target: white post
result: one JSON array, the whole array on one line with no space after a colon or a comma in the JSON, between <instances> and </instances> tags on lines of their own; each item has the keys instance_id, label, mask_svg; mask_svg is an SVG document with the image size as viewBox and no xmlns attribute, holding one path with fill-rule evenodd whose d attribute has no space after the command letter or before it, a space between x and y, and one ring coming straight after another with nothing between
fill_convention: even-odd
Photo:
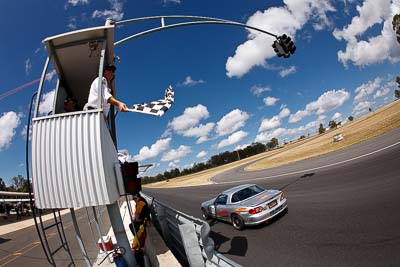
<instances>
[{"instance_id":1,"label":"white post","mask_svg":"<svg viewBox=\"0 0 400 267\"><path fill-rule=\"evenodd\" d=\"M125 249L125 253L123 257L126 262L128 266L133 267L137 266L137 264L126 234L126 233L121 216L119 207L116 201L115 203L107 205L107 208L111 224L117 241L117 244Z\"/></svg>"}]
</instances>

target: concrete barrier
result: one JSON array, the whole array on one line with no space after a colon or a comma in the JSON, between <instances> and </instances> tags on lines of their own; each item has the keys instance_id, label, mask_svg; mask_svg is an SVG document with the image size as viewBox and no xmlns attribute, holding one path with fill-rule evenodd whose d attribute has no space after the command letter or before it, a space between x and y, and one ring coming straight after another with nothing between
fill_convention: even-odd
<instances>
[{"instance_id":1,"label":"concrete barrier","mask_svg":"<svg viewBox=\"0 0 400 267\"><path fill-rule=\"evenodd\" d=\"M145 254L148 258L152 267L172 267L181 266L181 265L169 249L155 228L150 224L147 228L147 236L145 244Z\"/></svg>"}]
</instances>

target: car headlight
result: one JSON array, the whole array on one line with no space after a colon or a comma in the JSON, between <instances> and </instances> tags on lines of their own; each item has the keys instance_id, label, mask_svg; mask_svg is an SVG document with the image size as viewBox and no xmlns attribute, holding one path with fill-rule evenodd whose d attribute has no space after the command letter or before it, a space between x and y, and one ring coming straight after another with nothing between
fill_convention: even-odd
<instances>
[{"instance_id":1,"label":"car headlight","mask_svg":"<svg viewBox=\"0 0 400 267\"><path fill-rule=\"evenodd\" d=\"M286 193L282 192L280 198L281 201L286 198L285 194Z\"/></svg>"}]
</instances>

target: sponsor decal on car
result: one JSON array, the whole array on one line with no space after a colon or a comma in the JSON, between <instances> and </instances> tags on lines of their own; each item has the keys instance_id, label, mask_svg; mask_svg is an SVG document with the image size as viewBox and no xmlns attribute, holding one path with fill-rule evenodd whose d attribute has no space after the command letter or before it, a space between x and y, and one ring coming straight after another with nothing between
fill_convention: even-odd
<instances>
[{"instance_id":1,"label":"sponsor decal on car","mask_svg":"<svg viewBox=\"0 0 400 267\"><path fill-rule=\"evenodd\" d=\"M247 208L238 208L233 211L236 213L238 213L247 211Z\"/></svg>"},{"instance_id":2,"label":"sponsor decal on car","mask_svg":"<svg viewBox=\"0 0 400 267\"><path fill-rule=\"evenodd\" d=\"M229 215L228 214L230 213L226 210L220 210L222 211L218 211L217 214L219 216Z\"/></svg>"}]
</instances>

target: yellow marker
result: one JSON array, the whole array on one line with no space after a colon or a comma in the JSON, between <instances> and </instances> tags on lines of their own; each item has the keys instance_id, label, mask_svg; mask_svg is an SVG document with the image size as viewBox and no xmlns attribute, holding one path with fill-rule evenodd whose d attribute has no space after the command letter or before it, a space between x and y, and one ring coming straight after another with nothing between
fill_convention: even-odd
<instances>
[{"instance_id":1,"label":"yellow marker","mask_svg":"<svg viewBox=\"0 0 400 267\"><path fill-rule=\"evenodd\" d=\"M239 208L235 210L235 213L238 213L247 211L247 209L245 208Z\"/></svg>"}]
</instances>

